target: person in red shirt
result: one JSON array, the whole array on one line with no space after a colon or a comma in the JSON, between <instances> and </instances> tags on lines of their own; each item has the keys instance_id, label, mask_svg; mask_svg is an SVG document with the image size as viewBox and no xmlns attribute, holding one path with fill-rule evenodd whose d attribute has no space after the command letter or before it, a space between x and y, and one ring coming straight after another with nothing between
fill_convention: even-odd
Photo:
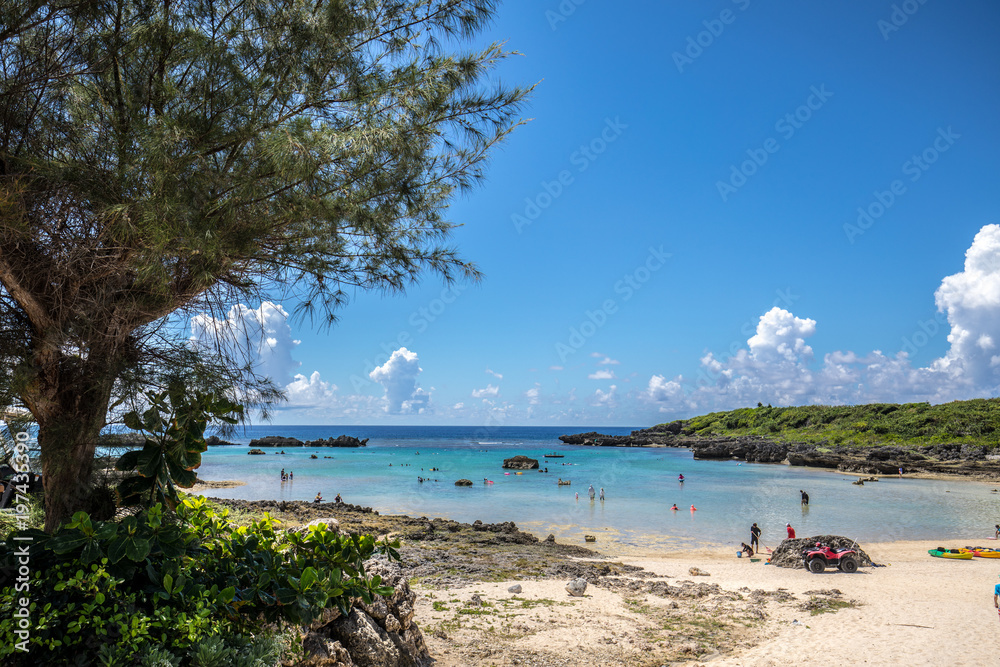
<instances>
[{"instance_id":1,"label":"person in red shirt","mask_svg":"<svg viewBox=\"0 0 1000 667\"><path fill-rule=\"evenodd\" d=\"M795 532L793 528L791 527L790 523L786 523L786 527L787 535L788 539L795 539Z\"/></svg>"}]
</instances>

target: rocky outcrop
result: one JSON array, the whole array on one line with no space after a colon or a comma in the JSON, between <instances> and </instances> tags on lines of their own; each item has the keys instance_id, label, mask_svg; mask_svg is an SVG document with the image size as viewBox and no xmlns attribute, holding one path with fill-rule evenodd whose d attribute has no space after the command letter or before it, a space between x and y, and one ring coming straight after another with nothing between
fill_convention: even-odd
<instances>
[{"instance_id":1,"label":"rocky outcrop","mask_svg":"<svg viewBox=\"0 0 1000 667\"><path fill-rule=\"evenodd\" d=\"M267 453L259 449L252 449L248 451L248 455L264 455Z\"/></svg>"},{"instance_id":2,"label":"rocky outcrop","mask_svg":"<svg viewBox=\"0 0 1000 667\"><path fill-rule=\"evenodd\" d=\"M351 436L341 435L336 438L330 438L306 441L303 446L310 447L365 447L369 439L365 439L361 440Z\"/></svg>"},{"instance_id":3,"label":"rocky outcrop","mask_svg":"<svg viewBox=\"0 0 1000 667\"><path fill-rule=\"evenodd\" d=\"M465 479L460 479L455 482L456 487L457 486L469 486L469 487L473 486L473 482L471 480Z\"/></svg>"},{"instance_id":4,"label":"rocky outcrop","mask_svg":"<svg viewBox=\"0 0 1000 667\"><path fill-rule=\"evenodd\" d=\"M385 597L376 596L369 605L359 600L346 617L335 610L328 610L320 620L314 621L303 641L306 658L298 663L297 667L423 667L432 663L420 629L413 620L416 595L411 589L398 563L388 561L383 557L376 557L365 562L366 576L380 575L383 585L394 587L393 595Z\"/></svg>"},{"instance_id":5,"label":"rocky outcrop","mask_svg":"<svg viewBox=\"0 0 1000 667\"><path fill-rule=\"evenodd\" d=\"M280 436L266 436L261 438L251 440L249 447L299 447L305 444L296 438L288 438Z\"/></svg>"},{"instance_id":6,"label":"rocky outcrop","mask_svg":"<svg viewBox=\"0 0 1000 667\"><path fill-rule=\"evenodd\" d=\"M220 446L238 446L238 443L234 443L229 441L223 440L218 437L213 435L206 439L206 443L209 447Z\"/></svg>"},{"instance_id":7,"label":"rocky outcrop","mask_svg":"<svg viewBox=\"0 0 1000 667\"><path fill-rule=\"evenodd\" d=\"M267 436L260 438L251 440L250 447L278 447L282 448L299 447L361 447L366 446L368 439L360 440L354 437L345 435L341 435L336 438L331 438L312 440L304 442L296 438L291 438L279 436Z\"/></svg>"},{"instance_id":8,"label":"rocky outcrop","mask_svg":"<svg viewBox=\"0 0 1000 667\"><path fill-rule=\"evenodd\" d=\"M620 447L633 446L639 447L665 444L665 440L670 439L655 435L636 435L637 431L628 436L614 436L591 432L579 434L559 436L559 440L569 445L602 446L616 446Z\"/></svg>"},{"instance_id":9,"label":"rocky outcrop","mask_svg":"<svg viewBox=\"0 0 1000 667\"><path fill-rule=\"evenodd\" d=\"M756 436L745 436L736 438L703 439L690 443L694 459L700 459L717 460L722 459L737 459L749 462L770 463L779 463L785 460L790 446Z\"/></svg>"},{"instance_id":10,"label":"rocky outcrop","mask_svg":"<svg viewBox=\"0 0 1000 667\"><path fill-rule=\"evenodd\" d=\"M539 461L523 455L518 455L511 458L505 459L502 467L505 469L524 470L535 469L539 469Z\"/></svg>"},{"instance_id":11,"label":"rocky outcrop","mask_svg":"<svg viewBox=\"0 0 1000 667\"><path fill-rule=\"evenodd\" d=\"M841 536L829 535L818 535L810 537L783 540L771 555L770 560L772 565L789 568L804 568L801 551L808 546L814 546L817 542L836 548L852 548L858 553L858 564L862 566L872 566L872 559L857 544L853 539Z\"/></svg>"}]
</instances>

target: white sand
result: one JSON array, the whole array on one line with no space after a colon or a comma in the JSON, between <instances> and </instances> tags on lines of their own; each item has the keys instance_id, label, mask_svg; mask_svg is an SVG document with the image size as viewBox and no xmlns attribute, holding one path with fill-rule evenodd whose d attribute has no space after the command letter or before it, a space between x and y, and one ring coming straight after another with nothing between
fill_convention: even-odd
<instances>
[{"instance_id":1,"label":"white sand","mask_svg":"<svg viewBox=\"0 0 1000 667\"><path fill-rule=\"evenodd\" d=\"M711 580L729 591L745 586L770 590L782 587L798 597L807 598L804 591L837 587L847 599L857 599L862 606L814 616L785 607L771 607L773 638L740 654L710 661L712 665L748 665L761 666L797 664L806 656L823 664L926 665L946 663L950 666L1000 664L995 638L1000 632L1000 619L993 605L993 586L1000 582L1000 559L949 560L930 557L926 551L940 545L932 542L899 542L865 545L864 549L876 563L887 563L887 567L861 569L851 576L830 568L825 574L813 574L804 569L780 568L739 559L705 560L698 565L712 574ZM630 561L655 572L678 575L688 569L684 558ZM791 625L795 619L804 625Z\"/></svg>"},{"instance_id":2,"label":"white sand","mask_svg":"<svg viewBox=\"0 0 1000 667\"><path fill-rule=\"evenodd\" d=\"M868 555L887 567L863 568L853 575L831 569L823 574L756 563L717 552L692 552L664 557L629 557L621 560L666 577L673 586L684 580L720 585L725 591L785 589L798 599L793 602L767 602L768 619L759 627L748 630L727 653L693 659L687 665L728 666L759 666L800 664L935 665L999 665L995 636L1000 632L1000 618L993 606L993 586L1000 581L1000 559L948 560L930 557L926 551L939 545L931 541L862 545ZM480 584L459 590L420 590L416 620L422 627L433 628L450 614L431 610L433 600L449 605L451 614L476 591L508 612L494 617L494 626L477 635L466 629L448 630L446 639L428 634L428 644L439 665L575 664L593 666L595 659L609 665L643 664L644 642L654 622L632 601L631 607L620 594L590 586L585 598L571 598L564 590L565 581L523 581L524 592L517 598L556 601L517 611L506 588L513 582ZM797 607L810 598L806 591L839 588L844 600L857 600L861 606L813 616ZM670 604L668 599L639 594L649 604ZM710 573L709 577L691 577L687 571L694 566ZM476 645L501 647L476 653Z\"/></svg>"}]
</instances>

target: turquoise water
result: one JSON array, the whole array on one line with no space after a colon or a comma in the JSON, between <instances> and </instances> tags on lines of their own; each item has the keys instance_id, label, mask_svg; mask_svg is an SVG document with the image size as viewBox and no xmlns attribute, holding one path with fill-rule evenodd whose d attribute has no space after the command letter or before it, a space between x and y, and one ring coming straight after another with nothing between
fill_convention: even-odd
<instances>
[{"instance_id":1,"label":"turquoise water","mask_svg":"<svg viewBox=\"0 0 1000 667\"><path fill-rule=\"evenodd\" d=\"M373 507L381 512L488 522L511 521L541 537L553 532L558 539L578 540L584 532L626 547L663 549L734 545L749 539L749 525L756 521L763 529L761 544L773 547L785 537L785 522L790 522L800 537L823 533L851 536L863 542L928 539L964 545L993 535L993 524L1000 522L1000 500L987 483L887 478L861 487L850 484L855 477L782 465L693 460L690 451L670 448L604 448L563 446L556 436L591 429L571 428L357 427L256 426L233 440L245 444L252 438L270 434L309 439L347 434L371 439L365 449L288 448L282 456L267 448L267 456L248 456L246 447L216 447L205 453L199 475L206 480L243 480L247 486L213 490L208 494L226 498L312 500L318 491L329 501L339 492L346 502ZM550 472L528 471L504 475L502 460L518 454L537 458ZM606 501L588 500L588 484L605 490ZM280 483L280 469L294 471L294 481ZM811 505L801 507L799 489L809 492ZM454 482L464 477L475 482L473 487L455 487ZM626 435L631 429L603 428L601 432ZM543 454L555 451L566 456L560 459L544 459ZM572 486L557 486L557 478L572 480ZM440 480L419 483L418 476ZM686 479L682 486L676 479L682 472ZM682 511L669 511L675 502Z\"/></svg>"}]
</instances>

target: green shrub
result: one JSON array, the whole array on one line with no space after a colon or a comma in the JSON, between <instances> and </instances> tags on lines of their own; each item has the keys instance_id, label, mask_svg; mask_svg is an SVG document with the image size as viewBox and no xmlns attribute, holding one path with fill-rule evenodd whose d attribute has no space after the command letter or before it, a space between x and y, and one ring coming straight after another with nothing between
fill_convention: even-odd
<instances>
[{"instance_id":1,"label":"green shrub","mask_svg":"<svg viewBox=\"0 0 1000 667\"><path fill-rule=\"evenodd\" d=\"M343 536L315 526L302 533L277 534L270 516L242 527L231 526L225 515L214 512L202 496L183 499L175 514L165 513L160 505L118 523L94 521L81 511L51 536L36 530L13 534L0 549L0 565L12 566L18 545L14 536L30 537L30 636L27 653L15 650L19 639L14 614L17 594L12 581L0 581L0 663L7 665L166 665L253 664L235 660L236 651L250 656L234 637L258 635L262 623L307 624L327 608L336 607L346 614L354 598L371 602L372 596L392 594L378 576L366 577L363 564L377 549L372 536ZM378 549L398 559L397 544L384 543ZM263 645L258 652L263 657L274 651Z\"/></svg>"}]
</instances>

